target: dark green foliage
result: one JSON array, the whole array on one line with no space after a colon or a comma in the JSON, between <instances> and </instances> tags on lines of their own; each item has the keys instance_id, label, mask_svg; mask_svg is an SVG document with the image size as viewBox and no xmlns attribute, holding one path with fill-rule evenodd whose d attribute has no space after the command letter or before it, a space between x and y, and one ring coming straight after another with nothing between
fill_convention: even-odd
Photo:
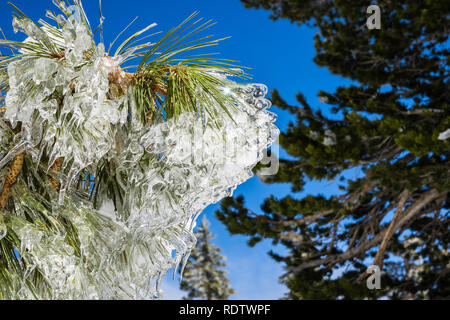
<instances>
[{"instance_id":1,"label":"dark green foliage","mask_svg":"<svg viewBox=\"0 0 450 320\"><path fill-rule=\"evenodd\" d=\"M315 39L316 56L314 60L318 65L327 67L331 72L353 80L352 85L337 88L335 92L319 92L320 99L331 106L332 119L316 108L311 107L300 92L297 96L298 106L291 106L284 101L276 90L272 92L272 100L275 105L291 113L296 119L280 137L280 144L295 160L280 160L280 171L276 176L265 179L266 183L290 183L294 192L303 190L307 180L340 179L343 196L311 196L301 199L289 196L283 199L267 198L262 206L264 215L255 214L246 209L242 197L224 200L217 215L231 232L249 235L251 246L266 237L290 249L288 256L271 255L286 266L286 273L281 279L291 289L288 298L297 299L371 298L387 296L393 299L414 298L450 298L450 259L448 251L449 240L450 140L438 140L440 134L450 128L449 53L449 33L450 1L380 1L382 29L369 31L366 26L367 8L371 3L366 1L341 1L241 0L249 8L263 8L273 11L273 19L284 18L300 24L308 22L320 30ZM373 264L383 267L382 290L370 291L362 279L368 266ZM354 168L361 174L352 181L344 171Z\"/></svg>"}]
</instances>

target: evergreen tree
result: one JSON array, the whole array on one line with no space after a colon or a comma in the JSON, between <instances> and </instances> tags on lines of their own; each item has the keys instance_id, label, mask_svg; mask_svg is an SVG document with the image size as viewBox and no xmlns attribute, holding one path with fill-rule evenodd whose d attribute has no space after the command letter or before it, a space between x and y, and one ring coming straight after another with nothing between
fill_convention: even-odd
<instances>
[{"instance_id":1,"label":"evergreen tree","mask_svg":"<svg viewBox=\"0 0 450 320\"><path fill-rule=\"evenodd\" d=\"M358 298L386 296L393 298L450 298L449 215L450 201L450 140L448 136L450 124L449 56L448 39L449 31L450 1L376 1L381 10L381 29L369 30L366 25L368 1L334 1L242 0L246 7L272 10L272 19L286 19L299 24L309 23L320 30L315 37L316 56L314 60L319 66L326 66L331 72L353 80L351 85L338 87L335 92L319 92L320 101L330 105L331 117L309 104L300 92L297 96L299 106L292 106L285 102L277 91L272 91L272 100L275 105L291 113L296 119L281 136L280 144L295 160L280 159L280 171L276 176L265 179L265 183L291 183L293 192L303 191L307 180L339 180L342 194L331 196L307 196L301 199L290 195L281 199L270 196L262 204L263 215L255 214L246 208L243 197L223 201L217 215L231 232L250 235L250 246L267 237L290 248L290 254L286 256L270 253L276 260L284 263L287 271L282 279L290 289L289 298ZM382 270L382 289L369 291L364 280L369 265L378 265ZM348 179L347 169L359 170L359 179Z\"/></svg>"},{"instance_id":2,"label":"evergreen tree","mask_svg":"<svg viewBox=\"0 0 450 320\"><path fill-rule=\"evenodd\" d=\"M229 281L226 276L227 272L221 269L226 266L225 257L220 254L221 249L211 242L213 236L209 230L209 223L205 215L202 220L202 224L198 228L196 233L197 241L197 245L193 250L183 273L183 279L179 288L188 292L186 299L192 299L196 298L210 300L226 300L236 292L229 286Z\"/></svg>"}]
</instances>

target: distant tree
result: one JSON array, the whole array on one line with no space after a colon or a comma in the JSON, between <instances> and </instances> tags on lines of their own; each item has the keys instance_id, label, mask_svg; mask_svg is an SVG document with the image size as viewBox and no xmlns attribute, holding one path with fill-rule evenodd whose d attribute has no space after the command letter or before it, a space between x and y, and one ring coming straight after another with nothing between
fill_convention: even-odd
<instances>
[{"instance_id":1,"label":"distant tree","mask_svg":"<svg viewBox=\"0 0 450 320\"><path fill-rule=\"evenodd\" d=\"M326 66L331 72L353 80L351 85L338 87L334 93L319 91L320 101L331 105L332 118L311 107L301 93L296 96L300 106L289 105L276 90L271 93L274 105L290 112L296 119L280 137L280 145L297 160L280 159L280 171L276 176L265 179L265 183L291 183L293 192L303 191L307 180L340 180L342 194L329 197L309 196L302 199L290 195L281 199L271 196L262 204L263 215L255 214L246 208L242 197L225 199L216 215L232 232L250 236L249 244L253 245L264 238L268 238L287 247L291 252L284 257L271 251L272 258L284 263L287 271L282 280L290 290L288 297L294 299L349 298L371 298L387 296L393 299L412 298L450 298L449 212L450 170L450 130L449 50L450 1L376 1L381 9L381 30L367 30L366 21L369 15L365 12L372 1L338 1L242 0L247 8L263 8L273 11L272 19L284 18L299 24L308 23L320 30L315 37L316 56L314 60L319 66ZM368 290L364 278L369 265L378 265L382 270L382 290ZM351 180L345 172L349 169L359 170L359 178Z\"/></svg>"},{"instance_id":2,"label":"distant tree","mask_svg":"<svg viewBox=\"0 0 450 320\"><path fill-rule=\"evenodd\" d=\"M183 279L180 286L181 289L188 292L188 296L184 299L192 299L196 298L210 300L226 300L236 292L230 287L226 272L222 268L226 266L225 257L220 254L221 249L211 242L213 236L209 230L209 223L204 215L201 226L197 230L196 234L197 240L197 245L193 250L183 274Z\"/></svg>"}]
</instances>

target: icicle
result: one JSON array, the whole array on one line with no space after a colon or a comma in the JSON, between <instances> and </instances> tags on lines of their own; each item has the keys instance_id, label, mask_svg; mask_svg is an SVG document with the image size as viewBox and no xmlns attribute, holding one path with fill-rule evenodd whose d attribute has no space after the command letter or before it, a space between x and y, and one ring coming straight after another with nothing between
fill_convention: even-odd
<instances>
[{"instance_id":1,"label":"icicle","mask_svg":"<svg viewBox=\"0 0 450 320\"><path fill-rule=\"evenodd\" d=\"M104 43L103 30L103 25L105 18L103 17L102 10L102 2L103 1L99 0L99 11L100 15L99 22L100 38L100 42L103 43Z\"/></svg>"},{"instance_id":2,"label":"icicle","mask_svg":"<svg viewBox=\"0 0 450 320\"><path fill-rule=\"evenodd\" d=\"M5 223L4 222L3 214L1 212L0 215L0 240L4 238L7 234L7 228Z\"/></svg>"},{"instance_id":3,"label":"icicle","mask_svg":"<svg viewBox=\"0 0 450 320\"><path fill-rule=\"evenodd\" d=\"M182 266L180 272L180 283L181 283L183 276L184 271L186 267L187 261L188 263L189 256L191 251L188 251L190 252L186 252L183 256L182 261Z\"/></svg>"}]
</instances>

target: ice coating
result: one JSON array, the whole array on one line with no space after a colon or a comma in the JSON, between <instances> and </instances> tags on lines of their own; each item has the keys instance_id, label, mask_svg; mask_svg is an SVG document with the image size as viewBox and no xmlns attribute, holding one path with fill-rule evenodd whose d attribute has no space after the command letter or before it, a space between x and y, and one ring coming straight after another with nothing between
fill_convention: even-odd
<instances>
[{"instance_id":1,"label":"ice coating","mask_svg":"<svg viewBox=\"0 0 450 320\"><path fill-rule=\"evenodd\" d=\"M50 220L53 228L43 228L19 218L25 216L25 211L17 206L18 217L12 219L11 226L23 245L18 252L30 267L29 274L39 269L39 274L49 283L46 289L37 288L35 292L25 288L15 293L15 297L21 299L152 299L160 297L159 282L169 269L184 264L196 241L193 232L196 218L209 205L231 195L236 187L253 176L252 169L263 158L263 153L275 140L279 133L274 123L276 116L267 110L271 103L266 99L267 87L259 84L241 85L230 80L223 90L238 102L231 111L231 117L218 106L214 118L207 114L183 113L179 117L143 125L137 120L135 101L129 98L133 93L131 88L123 95L111 96L108 77L116 71L123 57L114 58L106 57L103 44L95 45L88 29L80 21L80 16L75 15L70 20L59 16L64 43L59 42L56 49L65 54L55 59L30 57L23 51L24 57L8 66L9 87L4 117L15 127L20 123L20 130L9 153L0 162L8 161L16 152L24 150L30 155L34 166L38 169L45 154L47 171L57 159L62 159L59 191L51 211L41 210L39 193L28 190L18 183L20 202L34 209L27 213ZM95 210L91 202L77 196L74 186L84 171L95 177L99 168L105 161L114 163L117 185L126 195L117 206L121 208L114 212L110 201L105 201L102 209ZM23 21L14 20L14 29L27 33L29 42L39 41L49 43L52 36L46 28L38 28ZM78 240L69 239L58 221L61 216L77 229ZM226 80L227 74L212 70L211 74ZM92 188L88 180L83 182L88 194ZM7 232L0 220L0 238ZM78 241L77 250L71 245L71 241Z\"/></svg>"}]
</instances>

